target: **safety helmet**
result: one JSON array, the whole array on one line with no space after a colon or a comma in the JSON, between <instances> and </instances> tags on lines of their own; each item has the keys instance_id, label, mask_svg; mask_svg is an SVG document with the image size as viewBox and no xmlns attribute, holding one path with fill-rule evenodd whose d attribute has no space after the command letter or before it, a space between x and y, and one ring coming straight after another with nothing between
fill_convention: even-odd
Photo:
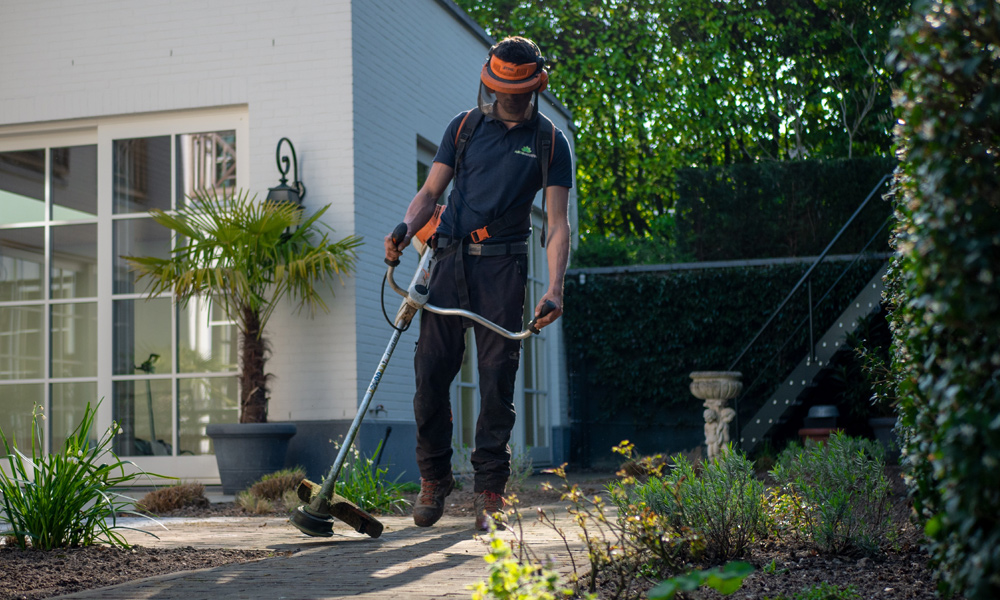
<instances>
[{"instance_id":1,"label":"safety helmet","mask_svg":"<svg viewBox=\"0 0 1000 600\"><path fill-rule=\"evenodd\" d=\"M533 42L529 41L537 53L534 61L518 64L504 60L494 54L497 45L491 48L481 72L479 90L478 105L483 114L506 121L521 122L534 118L538 110L538 94L546 89L548 80L544 59ZM502 99L497 111L497 92L514 96Z\"/></svg>"}]
</instances>

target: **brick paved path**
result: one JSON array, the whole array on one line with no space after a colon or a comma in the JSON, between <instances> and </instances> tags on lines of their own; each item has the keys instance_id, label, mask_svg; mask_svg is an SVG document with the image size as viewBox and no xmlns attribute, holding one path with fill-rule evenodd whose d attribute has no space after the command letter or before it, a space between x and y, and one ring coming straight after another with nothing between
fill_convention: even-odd
<instances>
[{"instance_id":1,"label":"brick paved path","mask_svg":"<svg viewBox=\"0 0 1000 600\"><path fill-rule=\"evenodd\" d=\"M306 537L282 518L262 518L164 519L168 531L157 530L159 540L132 531L126 536L131 543L150 547L201 547L275 550L277 557L254 562L164 575L64 596L75 599L160 599L164 600L231 599L331 599L344 598L413 600L472 597L466 586L486 578L489 568L482 558L486 552L486 536L476 536L469 516L453 517L447 515L433 528L416 528L409 517L381 517L386 531L376 540L354 532L350 527L336 523L333 538ZM552 556L563 574L572 572L569 553L552 529L534 522L532 513L527 516L523 534L529 546L540 556ZM564 509L555 505L548 510L572 537L573 557L583 572L586 556ZM498 534L510 543L513 537L509 531Z\"/></svg>"}]
</instances>

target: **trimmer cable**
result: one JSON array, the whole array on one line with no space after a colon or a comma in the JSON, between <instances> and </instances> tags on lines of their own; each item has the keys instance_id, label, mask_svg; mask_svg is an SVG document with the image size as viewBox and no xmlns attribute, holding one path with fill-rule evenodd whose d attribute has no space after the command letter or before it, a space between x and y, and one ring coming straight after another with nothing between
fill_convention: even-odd
<instances>
[{"instance_id":1,"label":"trimmer cable","mask_svg":"<svg viewBox=\"0 0 1000 600\"><path fill-rule=\"evenodd\" d=\"M394 321L389 318L386 309L384 300L385 294L385 288L387 281L387 277L388 273L383 274L383 278L380 295L382 312L387 323L395 330L401 333L407 331L411 325L412 321L406 323L405 327L400 328L395 325Z\"/></svg>"}]
</instances>

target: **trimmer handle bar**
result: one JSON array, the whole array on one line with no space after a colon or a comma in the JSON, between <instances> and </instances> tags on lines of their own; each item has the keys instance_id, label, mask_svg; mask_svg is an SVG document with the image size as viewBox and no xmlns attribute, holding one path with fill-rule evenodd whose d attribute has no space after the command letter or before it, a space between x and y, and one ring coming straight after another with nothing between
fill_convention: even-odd
<instances>
[{"instance_id":1,"label":"trimmer handle bar","mask_svg":"<svg viewBox=\"0 0 1000 600\"><path fill-rule=\"evenodd\" d=\"M386 277L391 288L397 293L404 298L405 302L414 310L424 309L434 313L449 316L458 316L470 319L507 338L517 340L522 340L539 333L539 329L535 327L537 320L547 315L558 307L552 302L547 300L542 307L539 315L532 319L527 325L525 329L519 332L512 332L476 313L463 309L438 307L427 302L428 292L426 284L429 279L429 275L433 258L433 252L425 252L421 259L417 274L408 291L399 287L394 280L394 270L399 264L399 260L391 261L387 259L385 261L388 267ZM400 223L394 230L392 234L393 243L398 244L406 236L407 228L406 223Z\"/></svg>"}]
</instances>

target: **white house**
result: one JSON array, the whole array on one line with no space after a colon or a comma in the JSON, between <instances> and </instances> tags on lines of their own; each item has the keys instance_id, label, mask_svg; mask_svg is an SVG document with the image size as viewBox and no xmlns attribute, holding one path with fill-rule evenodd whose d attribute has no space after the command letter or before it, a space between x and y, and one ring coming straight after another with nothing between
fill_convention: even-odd
<instances>
[{"instance_id":1,"label":"white house","mask_svg":"<svg viewBox=\"0 0 1000 600\"><path fill-rule=\"evenodd\" d=\"M268 324L273 353L267 367L275 374L268 418L298 424L288 459L316 473L332 462L333 443L353 418L392 331L382 316L383 237L398 223L451 117L475 104L478 74L492 40L450 0L304 0L288 3L241 0L123 2L44 0L4 4L0 10L0 429L20 440L27 438L33 405L43 406L46 449L59 446L88 403L101 399L98 426L102 431L115 420L127 426L116 449L147 470L210 483L219 481L210 441L203 432L207 423L237 421L234 328L203 302L178 311L167 297L147 301L120 256L169 253L171 239L148 218L148 208L176 208L188 191L203 186L235 185L263 196L279 182L276 147L283 136L293 142L308 213L332 203L325 217L336 238L354 233L364 237L357 270L328 301L332 311L310 318L285 309ZM526 343L516 398L519 421L512 442L539 464L563 462L566 454L567 392L559 326ZM402 336L361 432L361 449L370 452L392 427L383 461L406 479L416 479L412 409L414 328ZM453 395L456 446L471 445L477 398L474 369L463 368ZM545 255L533 243L528 305L533 307L545 285ZM541 107L572 140L569 114L548 94ZM417 262L411 250L399 270L408 279ZM386 309L393 315L400 299L386 289ZM575 196L571 196L571 221L576 224Z\"/></svg>"}]
</instances>

